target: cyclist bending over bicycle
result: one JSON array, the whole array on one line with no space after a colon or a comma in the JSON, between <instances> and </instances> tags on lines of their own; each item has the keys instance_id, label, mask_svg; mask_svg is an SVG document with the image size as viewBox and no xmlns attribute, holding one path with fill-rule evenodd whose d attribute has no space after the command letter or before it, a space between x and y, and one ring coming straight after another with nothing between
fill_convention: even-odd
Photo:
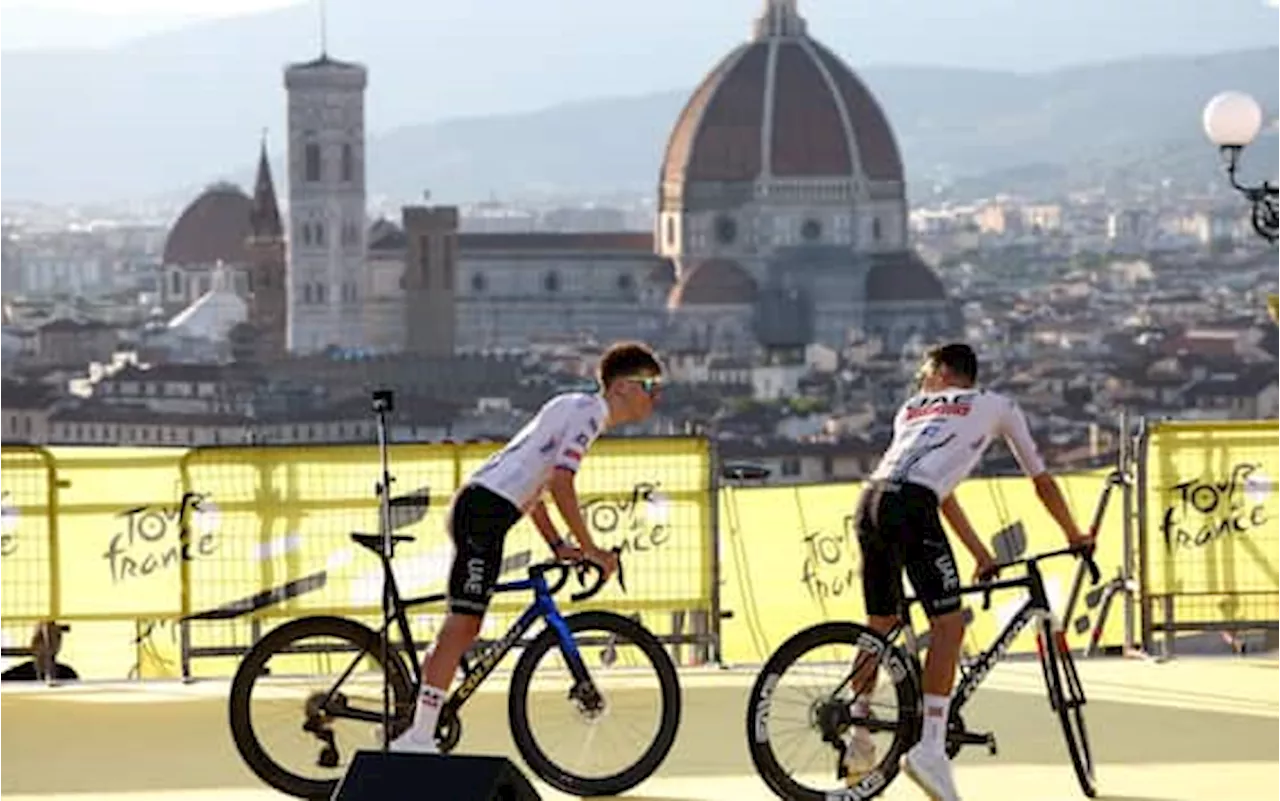
<instances>
[{"instance_id":1,"label":"cyclist bending over bicycle","mask_svg":"<svg viewBox=\"0 0 1280 801\"><path fill-rule=\"evenodd\" d=\"M873 472L859 501L855 522L862 554L864 598L869 627L884 635L896 625L902 601L902 575L904 568L931 622L931 637L923 674L924 724L921 740L905 754L903 769L936 801L958 800L945 747L949 706L964 629L957 567L938 514L940 510L977 561L977 580L990 577L995 562L968 522L952 491L970 473L995 435L1003 436L1023 471L1034 481L1037 496L1074 546L1089 542L1074 522L1054 478L1048 474L1018 404L1006 395L974 387L978 372L977 356L967 344L954 343L931 349L920 366L918 391L896 412L892 442ZM846 741L842 764L850 786L876 765L875 748L867 728L855 726ZM855 678L854 717L868 718L875 671L862 670Z\"/></svg>"},{"instance_id":2,"label":"cyclist bending over bicycle","mask_svg":"<svg viewBox=\"0 0 1280 801\"><path fill-rule=\"evenodd\" d=\"M582 519L574 483L575 474L588 448L607 427L646 420L652 413L661 387L662 367L649 347L638 343L616 343L603 354L596 369L601 393L563 393L551 399L504 447L478 468L456 493L449 512L448 527L456 549L448 581L448 614L423 665L423 682L412 725L390 745L392 750L437 754L436 730L441 709L461 659L476 640L500 571L505 535L527 513L557 557L564 560L586 559L600 566L605 581L617 569L617 556L596 546ZM548 489L578 547L562 539L552 523L542 497Z\"/></svg>"}]
</instances>

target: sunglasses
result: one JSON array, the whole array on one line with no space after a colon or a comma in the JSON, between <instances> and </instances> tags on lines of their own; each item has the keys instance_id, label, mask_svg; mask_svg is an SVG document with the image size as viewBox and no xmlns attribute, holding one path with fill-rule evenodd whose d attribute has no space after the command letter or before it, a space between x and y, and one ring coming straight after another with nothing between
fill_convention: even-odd
<instances>
[{"instance_id":1,"label":"sunglasses","mask_svg":"<svg viewBox=\"0 0 1280 801\"><path fill-rule=\"evenodd\" d=\"M652 397L656 395L663 388L663 382L661 378L657 377L648 376L646 377L634 377L627 379L639 385L644 392Z\"/></svg>"}]
</instances>

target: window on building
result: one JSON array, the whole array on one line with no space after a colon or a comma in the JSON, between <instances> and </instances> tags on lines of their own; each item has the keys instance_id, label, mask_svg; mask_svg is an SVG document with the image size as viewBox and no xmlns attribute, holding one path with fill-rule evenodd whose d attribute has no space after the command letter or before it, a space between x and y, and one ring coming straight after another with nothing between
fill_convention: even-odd
<instances>
[{"instance_id":1,"label":"window on building","mask_svg":"<svg viewBox=\"0 0 1280 801\"><path fill-rule=\"evenodd\" d=\"M560 290L561 282L558 273L552 271L545 275L543 284L544 288L547 292L556 292Z\"/></svg>"},{"instance_id":2,"label":"window on building","mask_svg":"<svg viewBox=\"0 0 1280 801\"><path fill-rule=\"evenodd\" d=\"M873 218L872 223L872 237L873 241L880 241L882 234L882 226L879 218Z\"/></svg>"},{"instance_id":3,"label":"window on building","mask_svg":"<svg viewBox=\"0 0 1280 801\"><path fill-rule=\"evenodd\" d=\"M182 273L176 270L171 273L171 294L174 296L182 296Z\"/></svg>"},{"instance_id":4,"label":"window on building","mask_svg":"<svg viewBox=\"0 0 1280 801\"><path fill-rule=\"evenodd\" d=\"M799 458L790 457L781 460L780 468L782 475L792 477L800 475L801 469Z\"/></svg>"},{"instance_id":5,"label":"window on building","mask_svg":"<svg viewBox=\"0 0 1280 801\"><path fill-rule=\"evenodd\" d=\"M321 151L318 143L311 142L306 144L304 149L305 171L305 180L308 182L318 182L322 180L321 171Z\"/></svg>"},{"instance_id":6,"label":"window on building","mask_svg":"<svg viewBox=\"0 0 1280 801\"><path fill-rule=\"evenodd\" d=\"M325 229L323 223L314 223L314 238L316 246L323 247L325 244Z\"/></svg>"},{"instance_id":7,"label":"window on building","mask_svg":"<svg viewBox=\"0 0 1280 801\"><path fill-rule=\"evenodd\" d=\"M302 292L303 296L303 304L311 304L313 299L312 294L312 287L310 283L304 283Z\"/></svg>"},{"instance_id":8,"label":"window on building","mask_svg":"<svg viewBox=\"0 0 1280 801\"><path fill-rule=\"evenodd\" d=\"M485 275L481 273L475 273L471 279L471 287L474 292L480 293L486 290L487 282Z\"/></svg>"},{"instance_id":9,"label":"window on building","mask_svg":"<svg viewBox=\"0 0 1280 801\"><path fill-rule=\"evenodd\" d=\"M422 278L421 286L428 289L430 285L430 238L424 235L419 237L419 265Z\"/></svg>"},{"instance_id":10,"label":"window on building","mask_svg":"<svg viewBox=\"0 0 1280 801\"><path fill-rule=\"evenodd\" d=\"M341 158L341 180L344 182L350 182L354 180L354 154L353 149L350 143L345 143L342 145Z\"/></svg>"}]
</instances>

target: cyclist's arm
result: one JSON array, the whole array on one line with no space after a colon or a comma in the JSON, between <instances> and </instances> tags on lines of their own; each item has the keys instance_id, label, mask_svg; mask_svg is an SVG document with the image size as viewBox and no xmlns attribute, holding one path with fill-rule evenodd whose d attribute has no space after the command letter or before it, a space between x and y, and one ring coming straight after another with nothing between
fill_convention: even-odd
<instances>
[{"instance_id":1,"label":"cyclist's arm","mask_svg":"<svg viewBox=\"0 0 1280 801\"><path fill-rule=\"evenodd\" d=\"M565 542L560 535L550 518L549 513L543 500L539 498L529 509L528 514L542 537L553 551Z\"/></svg>"},{"instance_id":2,"label":"cyclist's arm","mask_svg":"<svg viewBox=\"0 0 1280 801\"><path fill-rule=\"evenodd\" d=\"M987 564L994 561L992 556L972 526L965 513L953 494L946 497L940 504L940 511L952 530L961 541L979 565Z\"/></svg>"},{"instance_id":3,"label":"cyclist's arm","mask_svg":"<svg viewBox=\"0 0 1280 801\"><path fill-rule=\"evenodd\" d=\"M588 414L584 414L576 409L569 409L555 461L555 467L549 482L549 489L558 510L579 548L588 552L596 550L596 546L582 516L574 481L582 459L599 432L597 421Z\"/></svg>"},{"instance_id":4,"label":"cyclist's arm","mask_svg":"<svg viewBox=\"0 0 1280 801\"><path fill-rule=\"evenodd\" d=\"M586 552L596 550L596 546L588 530L580 510L580 505L574 484L576 473L569 468L557 466L553 472L549 485L550 492L558 510L579 548Z\"/></svg>"},{"instance_id":5,"label":"cyclist's arm","mask_svg":"<svg viewBox=\"0 0 1280 801\"><path fill-rule=\"evenodd\" d=\"M1009 400L1001 422L1003 435L1024 473L1030 477L1034 485L1038 499L1060 527L1069 542L1074 543L1084 539L1070 511L1055 479L1048 471L1031 436L1025 416L1017 404Z\"/></svg>"}]
</instances>

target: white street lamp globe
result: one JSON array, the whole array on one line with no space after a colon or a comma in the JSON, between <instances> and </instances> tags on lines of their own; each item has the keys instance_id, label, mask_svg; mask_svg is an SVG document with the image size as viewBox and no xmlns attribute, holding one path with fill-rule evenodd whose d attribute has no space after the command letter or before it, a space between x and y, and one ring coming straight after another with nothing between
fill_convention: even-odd
<instances>
[{"instance_id":1,"label":"white street lamp globe","mask_svg":"<svg viewBox=\"0 0 1280 801\"><path fill-rule=\"evenodd\" d=\"M1219 94L1210 100L1203 111L1203 123L1206 134L1212 142L1221 147L1242 147L1248 145L1258 134L1262 125L1262 110L1258 103L1250 95L1236 91L1228 91Z\"/></svg>"}]
</instances>

